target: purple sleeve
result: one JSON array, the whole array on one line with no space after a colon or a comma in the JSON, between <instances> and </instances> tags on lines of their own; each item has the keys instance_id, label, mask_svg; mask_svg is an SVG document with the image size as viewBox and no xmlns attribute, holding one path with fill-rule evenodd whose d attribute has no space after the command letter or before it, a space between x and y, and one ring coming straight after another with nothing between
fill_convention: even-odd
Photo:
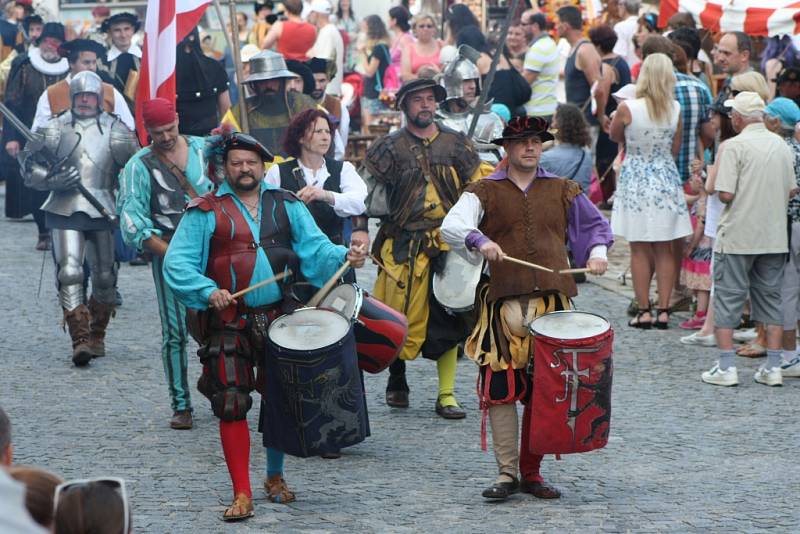
<instances>
[{"instance_id":1,"label":"purple sleeve","mask_svg":"<svg viewBox=\"0 0 800 534\"><path fill-rule=\"evenodd\" d=\"M577 266L584 267L589 257L592 248L598 245L606 245L609 249L613 244L613 235L608 221L588 198L585 194L579 194L573 200L568 213L568 229L567 234L568 242Z\"/></svg>"},{"instance_id":2,"label":"purple sleeve","mask_svg":"<svg viewBox=\"0 0 800 534\"><path fill-rule=\"evenodd\" d=\"M465 239L465 244L468 250L477 250L485 243L490 239L480 232L475 230L474 230L469 233Z\"/></svg>"}]
</instances>

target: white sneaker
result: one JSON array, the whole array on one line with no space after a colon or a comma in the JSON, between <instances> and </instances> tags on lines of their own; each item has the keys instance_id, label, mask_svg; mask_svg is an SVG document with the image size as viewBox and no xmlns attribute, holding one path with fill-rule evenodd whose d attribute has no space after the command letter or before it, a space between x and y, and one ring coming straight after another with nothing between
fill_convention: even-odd
<instances>
[{"instance_id":1,"label":"white sneaker","mask_svg":"<svg viewBox=\"0 0 800 534\"><path fill-rule=\"evenodd\" d=\"M708 371L702 373L701 378L703 382L714 385L725 386L735 386L739 385L737 368L734 366L729 367L725 370L721 370L717 361L714 366Z\"/></svg>"},{"instance_id":2,"label":"white sneaker","mask_svg":"<svg viewBox=\"0 0 800 534\"><path fill-rule=\"evenodd\" d=\"M782 377L789 378L800 378L800 355L789 361L783 360L781 365Z\"/></svg>"},{"instance_id":3,"label":"white sneaker","mask_svg":"<svg viewBox=\"0 0 800 534\"><path fill-rule=\"evenodd\" d=\"M770 386L783 386L781 367L779 366L771 368L767 368L766 366L763 366L758 369L754 375L754 381L758 383Z\"/></svg>"},{"instance_id":4,"label":"white sneaker","mask_svg":"<svg viewBox=\"0 0 800 534\"><path fill-rule=\"evenodd\" d=\"M713 334L706 336L701 336L697 331L691 334L680 338L680 343L688 345L697 345L701 346L712 347L716 346L715 334Z\"/></svg>"},{"instance_id":5,"label":"white sneaker","mask_svg":"<svg viewBox=\"0 0 800 534\"><path fill-rule=\"evenodd\" d=\"M734 331L733 336L734 341L747 343L757 338L758 336L755 327L750 329L743 329Z\"/></svg>"}]
</instances>

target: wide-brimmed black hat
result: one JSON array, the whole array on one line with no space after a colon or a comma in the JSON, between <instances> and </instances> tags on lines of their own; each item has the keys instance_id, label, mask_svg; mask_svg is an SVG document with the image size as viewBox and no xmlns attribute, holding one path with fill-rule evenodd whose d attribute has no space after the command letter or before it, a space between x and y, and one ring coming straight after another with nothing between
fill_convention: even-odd
<instances>
[{"instance_id":1,"label":"wide-brimmed black hat","mask_svg":"<svg viewBox=\"0 0 800 534\"><path fill-rule=\"evenodd\" d=\"M796 82L800 81L800 68L793 67L789 67L781 70L777 77L772 80L778 84L785 82Z\"/></svg>"},{"instance_id":2,"label":"wide-brimmed black hat","mask_svg":"<svg viewBox=\"0 0 800 534\"><path fill-rule=\"evenodd\" d=\"M554 140L553 134L549 130L549 122L545 119L541 117L535 117L519 116L511 119L503 130L502 137L494 139L490 142L502 146L505 142L525 139L536 136L543 142Z\"/></svg>"},{"instance_id":3,"label":"wide-brimmed black hat","mask_svg":"<svg viewBox=\"0 0 800 534\"><path fill-rule=\"evenodd\" d=\"M421 78L404 83L397 92L396 97L395 108L399 110L401 108L403 100L409 95L415 92L426 89L432 89L437 102L441 102L445 100L447 96L446 90L433 79L425 78Z\"/></svg>"},{"instance_id":4,"label":"wide-brimmed black hat","mask_svg":"<svg viewBox=\"0 0 800 534\"><path fill-rule=\"evenodd\" d=\"M61 23L53 22L44 23L42 32L36 41L37 47L41 42L42 40L48 37L56 38L63 42L65 39L65 31L64 27Z\"/></svg>"},{"instance_id":5,"label":"wide-brimmed black hat","mask_svg":"<svg viewBox=\"0 0 800 534\"><path fill-rule=\"evenodd\" d=\"M316 83L311 70L307 65L307 64L298 60L287 59L286 62L287 69L292 72L298 75L303 81L304 86L303 93L309 95L314 91Z\"/></svg>"},{"instance_id":6,"label":"wide-brimmed black hat","mask_svg":"<svg viewBox=\"0 0 800 534\"><path fill-rule=\"evenodd\" d=\"M67 58L72 52L81 52L83 51L94 52L99 60L104 60L106 56L106 49L102 45L95 41L90 39L74 39L74 40L63 43L58 48L59 56Z\"/></svg>"},{"instance_id":7,"label":"wide-brimmed black hat","mask_svg":"<svg viewBox=\"0 0 800 534\"><path fill-rule=\"evenodd\" d=\"M233 132L224 141L223 151L226 155L231 150L245 150L254 152L260 155L263 161L267 162L271 162L274 158L267 148L263 146L260 142L250 135L239 132Z\"/></svg>"},{"instance_id":8,"label":"wide-brimmed black hat","mask_svg":"<svg viewBox=\"0 0 800 534\"><path fill-rule=\"evenodd\" d=\"M22 22L22 27L26 34L29 32L30 26L32 24L44 24L43 20L41 16L37 14L25 16Z\"/></svg>"},{"instance_id":9,"label":"wide-brimmed black hat","mask_svg":"<svg viewBox=\"0 0 800 534\"><path fill-rule=\"evenodd\" d=\"M107 18L102 24L100 30L104 33L108 33L111 27L116 24L123 23L129 23L134 27L134 32L138 32L141 26L141 22L136 14L128 12L121 12L113 15Z\"/></svg>"}]
</instances>

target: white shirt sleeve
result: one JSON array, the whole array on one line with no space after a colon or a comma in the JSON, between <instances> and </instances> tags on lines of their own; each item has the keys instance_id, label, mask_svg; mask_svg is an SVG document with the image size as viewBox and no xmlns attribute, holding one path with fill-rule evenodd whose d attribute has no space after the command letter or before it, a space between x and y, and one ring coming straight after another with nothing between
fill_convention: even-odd
<instances>
[{"instance_id":1,"label":"white shirt sleeve","mask_svg":"<svg viewBox=\"0 0 800 534\"><path fill-rule=\"evenodd\" d=\"M278 164L273 164L268 170L264 178L265 182L276 187L280 187L280 175L279 168Z\"/></svg>"},{"instance_id":2,"label":"white shirt sleeve","mask_svg":"<svg viewBox=\"0 0 800 534\"><path fill-rule=\"evenodd\" d=\"M43 126L51 116L51 109L46 89L40 96L37 102L35 116L30 130L34 131Z\"/></svg>"},{"instance_id":3,"label":"white shirt sleeve","mask_svg":"<svg viewBox=\"0 0 800 534\"><path fill-rule=\"evenodd\" d=\"M130 130L135 131L136 128L134 119L123 96L118 90L114 89L114 112L120 119Z\"/></svg>"},{"instance_id":4,"label":"white shirt sleeve","mask_svg":"<svg viewBox=\"0 0 800 534\"><path fill-rule=\"evenodd\" d=\"M478 226L485 214L478 196L470 192L463 192L456 203L447 214L441 225L441 235L443 240L454 251L465 257L473 264L477 264L483 261L483 257L479 252L467 249L465 239L471 232L478 231Z\"/></svg>"},{"instance_id":5,"label":"white shirt sleeve","mask_svg":"<svg viewBox=\"0 0 800 534\"><path fill-rule=\"evenodd\" d=\"M345 147L344 143L338 129L334 131L334 159L341 161L344 159Z\"/></svg>"},{"instance_id":6,"label":"white shirt sleeve","mask_svg":"<svg viewBox=\"0 0 800 534\"><path fill-rule=\"evenodd\" d=\"M592 248L590 252L589 259L600 259L607 260L607 245L597 245Z\"/></svg>"},{"instance_id":7,"label":"white shirt sleeve","mask_svg":"<svg viewBox=\"0 0 800 534\"><path fill-rule=\"evenodd\" d=\"M349 135L350 116L347 107L344 103L340 101L340 122L338 130L343 141L346 143L348 139Z\"/></svg>"},{"instance_id":8,"label":"white shirt sleeve","mask_svg":"<svg viewBox=\"0 0 800 534\"><path fill-rule=\"evenodd\" d=\"M365 212L365 201L367 194L367 186L356 171L354 166L349 162L344 162L341 173L340 182L341 193L333 193L334 201L333 207L336 214L340 217L345 217L361 215Z\"/></svg>"}]
</instances>

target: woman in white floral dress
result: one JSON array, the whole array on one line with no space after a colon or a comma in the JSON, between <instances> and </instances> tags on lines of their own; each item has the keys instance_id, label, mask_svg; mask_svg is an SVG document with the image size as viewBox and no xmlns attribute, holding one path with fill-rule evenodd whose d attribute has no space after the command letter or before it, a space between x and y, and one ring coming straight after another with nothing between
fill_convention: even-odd
<instances>
[{"instance_id":1,"label":"woman in white floral dress","mask_svg":"<svg viewBox=\"0 0 800 534\"><path fill-rule=\"evenodd\" d=\"M636 86L636 99L621 103L611 122L610 136L613 141L625 144L625 154L615 195L611 224L614 234L622 236L630 243L633 285L640 312L629 322L630 326L647 329L653 326L666 330L669 319L669 300L677 274L672 249L672 241L691 234L692 229L679 174L674 159L680 147L681 137L680 104L674 99L675 79L672 62L666 55L658 53L648 56L643 64ZM654 317L649 308L649 289L653 274L653 258L657 277L658 299L657 313Z\"/></svg>"}]
</instances>

